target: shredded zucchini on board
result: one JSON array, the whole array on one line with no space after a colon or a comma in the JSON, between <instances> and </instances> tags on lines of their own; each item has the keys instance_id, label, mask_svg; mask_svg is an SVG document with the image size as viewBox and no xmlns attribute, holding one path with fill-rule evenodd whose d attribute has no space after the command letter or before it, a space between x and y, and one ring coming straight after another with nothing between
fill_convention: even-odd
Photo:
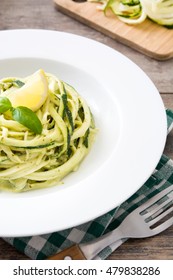
<instances>
[{"instance_id":1,"label":"shredded zucchini on board","mask_svg":"<svg viewBox=\"0 0 173 280\"><path fill-rule=\"evenodd\" d=\"M107 10L111 10L120 20L128 24L138 24L143 22L147 17L159 24L162 25L166 26L170 28L173 28L173 0L86 0L89 2L93 2L102 4L97 7L97 8L102 11L106 14Z\"/></svg>"},{"instance_id":2,"label":"shredded zucchini on board","mask_svg":"<svg viewBox=\"0 0 173 280\"><path fill-rule=\"evenodd\" d=\"M36 134L21 124L11 119L8 115L0 114L0 189L15 192L19 192L48 187L55 185L63 179L70 172L75 171L88 152L93 142L96 130L91 112L86 102L78 93L74 88L51 74L45 73L48 84L48 96L44 103L35 113L41 122L43 128L41 134ZM0 96L10 95L17 87L22 87L30 78L30 76L24 79L16 78L5 78L0 81Z\"/></svg>"}]
</instances>

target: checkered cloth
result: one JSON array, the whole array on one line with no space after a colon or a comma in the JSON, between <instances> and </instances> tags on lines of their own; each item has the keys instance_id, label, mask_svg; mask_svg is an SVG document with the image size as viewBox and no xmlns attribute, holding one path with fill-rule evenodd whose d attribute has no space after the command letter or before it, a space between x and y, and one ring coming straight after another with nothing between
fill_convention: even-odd
<instances>
[{"instance_id":1,"label":"checkered cloth","mask_svg":"<svg viewBox=\"0 0 173 280\"><path fill-rule=\"evenodd\" d=\"M86 242L93 239L97 238L105 233L115 229L123 220L129 213L148 199L157 193L161 190L173 184L173 161L163 154L154 172L143 186L133 195L130 198L117 208L94 220L73 228L68 229L58 232L51 233L38 236L33 236L17 238L5 238L6 241L12 245L18 250L22 252L28 256L32 259L44 259L76 243ZM116 242L110 246L104 249L95 259L105 259L119 246L127 239L123 239ZM168 130L168 134L173 127L173 111L169 110L166 110L167 116Z\"/></svg>"}]
</instances>

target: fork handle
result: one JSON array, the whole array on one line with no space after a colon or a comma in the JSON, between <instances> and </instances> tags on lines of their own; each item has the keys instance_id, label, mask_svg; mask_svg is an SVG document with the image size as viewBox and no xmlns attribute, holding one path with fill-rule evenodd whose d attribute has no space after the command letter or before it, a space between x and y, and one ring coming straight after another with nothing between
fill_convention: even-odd
<instances>
[{"instance_id":1,"label":"fork handle","mask_svg":"<svg viewBox=\"0 0 173 280\"><path fill-rule=\"evenodd\" d=\"M59 253L58 253L47 258L49 260L84 260L86 259L83 253L80 249L78 245L74 245L64 250Z\"/></svg>"}]
</instances>

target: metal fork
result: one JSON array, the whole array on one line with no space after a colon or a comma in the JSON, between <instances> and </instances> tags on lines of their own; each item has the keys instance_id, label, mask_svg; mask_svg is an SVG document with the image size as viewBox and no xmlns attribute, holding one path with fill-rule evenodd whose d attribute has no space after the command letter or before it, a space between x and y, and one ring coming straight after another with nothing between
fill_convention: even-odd
<instances>
[{"instance_id":1,"label":"metal fork","mask_svg":"<svg viewBox=\"0 0 173 280\"><path fill-rule=\"evenodd\" d=\"M118 240L125 238L141 238L153 236L163 231L169 227L173 224L173 185L165 189L156 195L151 198L140 206L138 207L125 218L118 228L92 241L78 245L74 245L66 249L59 253L48 258L49 259L92 259L100 252L105 248Z\"/></svg>"}]
</instances>

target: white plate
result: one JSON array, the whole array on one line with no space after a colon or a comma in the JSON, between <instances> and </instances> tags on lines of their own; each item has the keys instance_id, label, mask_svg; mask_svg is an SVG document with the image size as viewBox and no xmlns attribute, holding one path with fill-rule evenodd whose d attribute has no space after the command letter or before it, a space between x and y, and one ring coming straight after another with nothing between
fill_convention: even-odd
<instances>
[{"instance_id":1,"label":"white plate","mask_svg":"<svg viewBox=\"0 0 173 280\"><path fill-rule=\"evenodd\" d=\"M75 87L82 96L86 99L92 110L99 131L94 145L90 153L81 165L78 171L71 174L64 179L64 185L54 187L47 189L18 194L0 192L0 236L21 236L42 234L68 228L86 222L107 212L120 204L141 187L153 171L159 160L165 144L166 136L166 117L164 107L158 91L151 81L140 68L127 58L118 52L98 42L78 36L61 32L40 30L13 30L9 31L0 31L0 78L7 76L25 76L31 74L41 67L46 71L54 74Z\"/></svg>"}]
</instances>

